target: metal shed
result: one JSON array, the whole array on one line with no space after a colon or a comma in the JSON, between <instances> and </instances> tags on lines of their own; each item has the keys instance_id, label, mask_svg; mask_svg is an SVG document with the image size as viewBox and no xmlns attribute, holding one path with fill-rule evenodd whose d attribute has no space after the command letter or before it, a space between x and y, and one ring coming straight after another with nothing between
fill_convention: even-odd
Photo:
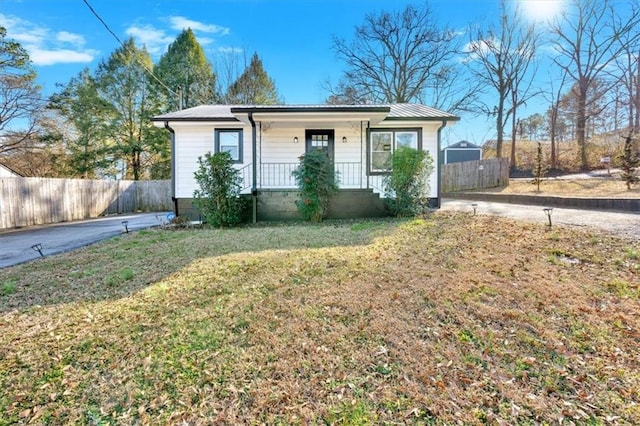
<instances>
[{"instance_id":1,"label":"metal shed","mask_svg":"<svg viewBox=\"0 0 640 426\"><path fill-rule=\"evenodd\" d=\"M463 140L442 149L442 155L441 157L444 164L478 160L482 160L482 148L479 146L467 141Z\"/></svg>"}]
</instances>

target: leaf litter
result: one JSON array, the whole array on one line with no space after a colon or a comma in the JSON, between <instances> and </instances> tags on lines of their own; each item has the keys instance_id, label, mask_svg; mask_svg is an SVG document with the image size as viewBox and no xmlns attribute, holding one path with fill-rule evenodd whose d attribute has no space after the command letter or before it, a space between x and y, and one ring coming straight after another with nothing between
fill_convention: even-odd
<instances>
[{"instance_id":1,"label":"leaf litter","mask_svg":"<svg viewBox=\"0 0 640 426\"><path fill-rule=\"evenodd\" d=\"M638 243L593 232L556 227L551 235L547 227L505 219L440 212L421 219L329 223L317 226L295 224L224 230L155 231L133 234L74 252L3 270L16 286L16 292L0 297L0 424L20 423L187 424L236 423L352 424L385 423L449 424L590 423L632 424L640 422L640 355L639 274ZM112 282L102 279L130 267L128 279ZM580 259L580 263L553 260L552 256Z\"/></svg>"}]
</instances>

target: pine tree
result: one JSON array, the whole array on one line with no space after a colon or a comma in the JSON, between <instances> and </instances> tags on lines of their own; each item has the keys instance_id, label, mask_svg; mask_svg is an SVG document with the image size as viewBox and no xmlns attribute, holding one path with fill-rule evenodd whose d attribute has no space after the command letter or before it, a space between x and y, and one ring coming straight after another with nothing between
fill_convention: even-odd
<instances>
[{"instance_id":1,"label":"pine tree","mask_svg":"<svg viewBox=\"0 0 640 426\"><path fill-rule=\"evenodd\" d=\"M109 166L106 128L113 116L114 111L111 105L99 96L96 82L87 67L76 76L72 78L62 90L51 97L49 107L57 112L72 125L72 137L65 141L65 148L67 152L66 165L71 175L84 178L94 178L99 177L101 170Z\"/></svg>"},{"instance_id":2,"label":"pine tree","mask_svg":"<svg viewBox=\"0 0 640 426\"><path fill-rule=\"evenodd\" d=\"M202 47L197 40L191 28L182 31L168 49L166 53L162 55L159 61L154 68L154 72L163 83L165 87L156 82L154 84L156 91L166 99L166 110L177 110L183 108L188 108L204 104L217 104L220 98L215 89L217 77L210 62L206 58ZM169 92L167 88L173 92Z\"/></svg>"},{"instance_id":3,"label":"pine tree","mask_svg":"<svg viewBox=\"0 0 640 426\"><path fill-rule=\"evenodd\" d=\"M107 129L107 136L113 143L111 150L115 158L122 159L126 165L126 172L124 177L136 180L143 178L157 155L169 150L168 139L162 130L152 125L151 118L159 113L158 99L150 94L150 76L148 71L152 66L152 61L146 49L138 49L131 38L99 65L96 72L96 82L101 98L108 103L113 110L113 117Z\"/></svg>"},{"instance_id":4,"label":"pine tree","mask_svg":"<svg viewBox=\"0 0 640 426\"><path fill-rule=\"evenodd\" d=\"M262 62L255 52L249 65L240 76L228 89L226 97L228 103L233 104L244 104L271 105L280 103L278 93L274 81L268 75L264 69Z\"/></svg>"}]
</instances>

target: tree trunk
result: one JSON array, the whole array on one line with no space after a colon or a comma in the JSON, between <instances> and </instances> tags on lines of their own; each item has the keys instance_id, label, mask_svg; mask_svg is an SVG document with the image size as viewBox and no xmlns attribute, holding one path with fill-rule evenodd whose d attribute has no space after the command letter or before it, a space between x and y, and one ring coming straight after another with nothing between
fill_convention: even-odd
<instances>
[{"instance_id":1,"label":"tree trunk","mask_svg":"<svg viewBox=\"0 0 640 426\"><path fill-rule=\"evenodd\" d=\"M512 125L511 148L510 167L513 171L517 166L516 157L516 147L517 127L517 123L515 111L514 110L512 117Z\"/></svg>"},{"instance_id":2,"label":"tree trunk","mask_svg":"<svg viewBox=\"0 0 640 426\"><path fill-rule=\"evenodd\" d=\"M632 103L635 105L635 123L631 127L636 133L640 133L640 50L638 53L638 57L636 61L637 72L637 76L635 80L636 88L635 86L636 91L635 98Z\"/></svg>"},{"instance_id":3,"label":"tree trunk","mask_svg":"<svg viewBox=\"0 0 640 426\"><path fill-rule=\"evenodd\" d=\"M558 110L557 106L554 105L551 110L550 136L551 148L551 168L556 170L557 166L556 141L556 129Z\"/></svg>"},{"instance_id":4,"label":"tree trunk","mask_svg":"<svg viewBox=\"0 0 640 426\"><path fill-rule=\"evenodd\" d=\"M496 119L497 140L496 145L496 158L502 158L503 138L504 129L503 122L503 115L504 101L500 99L500 105L497 112Z\"/></svg>"},{"instance_id":5,"label":"tree trunk","mask_svg":"<svg viewBox=\"0 0 640 426\"><path fill-rule=\"evenodd\" d=\"M586 141L586 105L588 85L586 82L580 82L579 87L576 123L576 137L580 152L580 158L581 170L586 171L588 168L588 161Z\"/></svg>"}]
</instances>

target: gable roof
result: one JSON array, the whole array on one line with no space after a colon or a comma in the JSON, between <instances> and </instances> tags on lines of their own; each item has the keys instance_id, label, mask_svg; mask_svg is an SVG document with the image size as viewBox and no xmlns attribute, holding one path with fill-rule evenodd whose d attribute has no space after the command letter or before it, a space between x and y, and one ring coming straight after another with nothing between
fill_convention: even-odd
<instances>
[{"instance_id":1,"label":"gable roof","mask_svg":"<svg viewBox=\"0 0 640 426\"><path fill-rule=\"evenodd\" d=\"M385 120L410 120L459 121L458 116L420 104L342 105L308 105L203 105L157 116L151 120L156 121L224 121L237 122L244 121L240 116L251 113L263 113L273 115L281 114L318 115L337 115L341 113L350 114L363 114L382 115Z\"/></svg>"},{"instance_id":2,"label":"gable roof","mask_svg":"<svg viewBox=\"0 0 640 426\"><path fill-rule=\"evenodd\" d=\"M482 149L481 147L465 140L463 140L456 143L450 145L442 149Z\"/></svg>"}]
</instances>

